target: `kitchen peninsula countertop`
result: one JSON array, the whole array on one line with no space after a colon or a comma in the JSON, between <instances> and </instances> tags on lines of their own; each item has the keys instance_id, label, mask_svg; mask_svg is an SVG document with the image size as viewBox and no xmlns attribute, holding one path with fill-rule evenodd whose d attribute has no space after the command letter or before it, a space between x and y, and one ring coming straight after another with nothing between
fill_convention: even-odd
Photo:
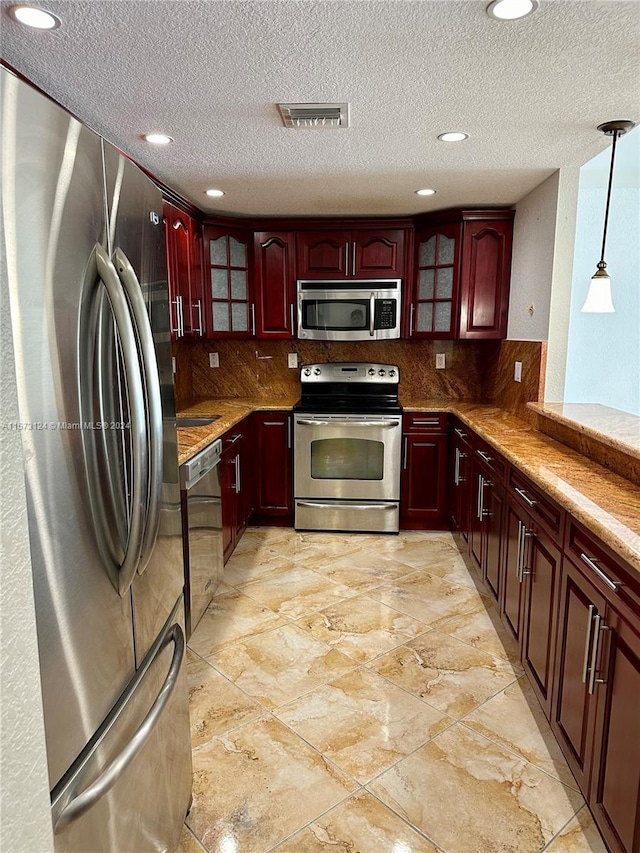
<instances>
[{"instance_id":1,"label":"kitchen peninsula countertop","mask_svg":"<svg viewBox=\"0 0 640 853\"><path fill-rule=\"evenodd\" d=\"M487 404L401 399L405 411L430 412L448 412L457 416L569 512L640 573L640 488L604 467L536 430L528 423L501 409ZM297 400L261 400L238 398L200 400L178 414L182 416L221 415L214 423L205 427L178 428L179 463L186 461L253 411L291 409Z\"/></svg>"}]
</instances>

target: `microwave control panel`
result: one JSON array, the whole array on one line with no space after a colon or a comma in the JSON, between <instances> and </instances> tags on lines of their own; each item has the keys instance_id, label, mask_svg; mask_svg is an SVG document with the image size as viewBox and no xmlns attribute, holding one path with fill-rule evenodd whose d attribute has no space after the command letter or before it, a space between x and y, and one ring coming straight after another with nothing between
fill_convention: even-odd
<instances>
[{"instance_id":1,"label":"microwave control panel","mask_svg":"<svg viewBox=\"0 0 640 853\"><path fill-rule=\"evenodd\" d=\"M377 299L375 305L375 315L374 322L375 328L384 329L393 329L396 325L397 320L396 316L397 300L393 299Z\"/></svg>"}]
</instances>

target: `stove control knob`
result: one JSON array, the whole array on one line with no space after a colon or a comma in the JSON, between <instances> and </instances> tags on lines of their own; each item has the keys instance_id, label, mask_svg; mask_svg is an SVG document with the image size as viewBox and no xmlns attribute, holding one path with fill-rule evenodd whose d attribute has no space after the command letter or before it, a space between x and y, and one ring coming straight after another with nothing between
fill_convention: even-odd
<instances>
[{"instance_id":1,"label":"stove control knob","mask_svg":"<svg viewBox=\"0 0 640 853\"><path fill-rule=\"evenodd\" d=\"M314 372L315 375L320 375L321 373L321 369L318 367L316 367L313 372Z\"/></svg>"},{"instance_id":2,"label":"stove control knob","mask_svg":"<svg viewBox=\"0 0 640 853\"><path fill-rule=\"evenodd\" d=\"M395 377L396 375L396 371L392 369L389 372L389 377Z\"/></svg>"},{"instance_id":3,"label":"stove control knob","mask_svg":"<svg viewBox=\"0 0 640 853\"><path fill-rule=\"evenodd\" d=\"M385 370L381 368L378 372L380 376L384 376L386 375L386 371Z\"/></svg>"},{"instance_id":4,"label":"stove control knob","mask_svg":"<svg viewBox=\"0 0 640 853\"><path fill-rule=\"evenodd\" d=\"M311 369L309 368L305 368L304 371L304 375L306 376L310 376L311 374Z\"/></svg>"},{"instance_id":5,"label":"stove control knob","mask_svg":"<svg viewBox=\"0 0 640 853\"><path fill-rule=\"evenodd\" d=\"M373 368L369 368L368 373L371 376L375 375L375 370Z\"/></svg>"}]
</instances>

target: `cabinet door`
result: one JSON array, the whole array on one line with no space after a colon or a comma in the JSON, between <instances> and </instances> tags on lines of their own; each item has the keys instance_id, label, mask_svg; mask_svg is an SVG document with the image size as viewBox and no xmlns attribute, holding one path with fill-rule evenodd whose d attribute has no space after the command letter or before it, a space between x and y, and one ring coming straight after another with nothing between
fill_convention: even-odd
<instances>
[{"instance_id":1,"label":"cabinet door","mask_svg":"<svg viewBox=\"0 0 640 853\"><path fill-rule=\"evenodd\" d=\"M604 615L606 602L596 589L566 557L562 567L558 634L552 708L551 725L583 793L588 794L593 747L593 736L595 703L588 690L595 618Z\"/></svg>"},{"instance_id":2,"label":"cabinet door","mask_svg":"<svg viewBox=\"0 0 640 853\"><path fill-rule=\"evenodd\" d=\"M254 331L254 306L252 300L250 274L250 238L248 232L220 228L212 226L204 226L205 282L208 337L232 337L241 338L251 337Z\"/></svg>"},{"instance_id":3,"label":"cabinet door","mask_svg":"<svg viewBox=\"0 0 640 853\"><path fill-rule=\"evenodd\" d=\"M522 573L525 589L524 612L524 628L522 636L522 661L546 714L550 718L552 671L558 599L559 576L561 555L559 550L549 537L538 528L533 531L529 528L524 535L529 537L524 549L525 558Z\"/></svg>"},{"instance_id":4,"label":"cabinet door","mask_svg":"<svg viewBox=\"0 0 640 853\"><path fill-rule=\"evenodd\" d=\"M401 483L400 526L404 529L441 529L444 525L446 514L446 479L447 435L430 435L408 434L404 436L403 465Z\"/></svg>"},{"instance_id":5,"label":"cabinet door","mask_svg":"<svg viewBox=\"0 0 640 853\"><path fill-rule=\"evenodd\" d=\"M596 647L593 657L598 671L594 689L597 700L596 748L594 757L592 783L589 804L610 849L616 853L638 853L640 849L640 676L640 621L637 614L625 616L610 604L603 621L594 628L594 643L600 643L601 648Z\"/></svg>"},{"instance_id":6,"label":"cabinet door","mask_svg":"<svg viewBox=\"0 0 640 853\"><path fill-rule=\"evenodd\" d=\"M491 482L485 489L485 501L484 532L486 540L486 545L484 550L483 577L495 599L499 598L501 574L502 544L502 525L505 500L503 487Z\"/></svg>"},{"instance_id":7,"label":"cabinet door","mask_svg":"<svg viewBox=\"0 0 640 853\"><path fill-rule=\"evenodd\" d=\"M293 338L295 334L294 311L295 301L294 234L290 232L257 232L254 238L255 269L256 321L256 337L261 338L286 339Z\"/></svg>"},{"instance_id":8,"label":"cabinet door","mask_svg":"<svg viewBox=\"0 0 640 853\"><path fill-rule=\"evenodd\" d=\"M509 221L466 221L464 225L461 271L460 324L459 338L502 338L506 336L513 222Z\"/></svg>"},{"instance_id":9,"label":"cabinet door","mask_svg":"<svg viewBox=\"0 0 640 853\"><path fill-rule=\"evenodd\" d=\"M248 418L242 422L243 428L243 435L236 447L236 462L237 466L236 481L237 503L238 501L236 529L235 534L237 544L248 526L249 520L254 507L254 493L255 479L253 474L254 464L253 430L250 428L252 419Z\"/></svg>"},{"instance_id":10,"label":"cabinet door","mask_svg":"<svg viewBox=\"0 0 640 853\"><path fill-rule=\"evenodd\" d=\"M292 480L292 415L287 412L268 412L254 414L254 424L256 429L257 465L257 482L255 506L256 513L260 516L287 517L293 514Z\"/></svg>"},{"instance_id":11,"label":"cabinet door","mask_svg":"<svg viewBox=\"0 0 640 853\"><path fill-rule=\"evenodd\" d=\"M171 336L174 341L191 334L192 328L190 308L191 302L191 243L192 239L191 218L175 207L165 202L163 207L165 226L168 281L170 304Z\"/></svg>"},{"instance_id":12,"label":"cabinet door","mask_svg":"<svg viewBox=\"0 0 640 853\"><path fill-rule=\"evenodd\" d=\"M235 546L237 518L236 473L235 455L231 452L222 456L220 464L221 488L221 505L223 550L224 562L226 563L233 552Z\"/></svg>"},{"instance_id":13,"label":"cabinet door","mask_svg":"<svg viewBox=\"0 0 640 853\"><path fill-rule=\"evenodd\" d=\"M504 570L502 583L501 604L501 611L504 623L508 627L515 639L519 642L522 628L523 580L522 570L524 562L524 533L528 531L528 517L510 502L508 502L504 541Z\"/></svg>"},{"instance_id":14,"label":"cabinet door","mask_svg":"<svg viewBox=\"0 0 640 853\"><path fill-rule=\"evenodd\" d=\"M297 278L302 279L345 279L349 277L350 273L351 232L337 231L322 231L318 232L297 232Z\"/></svg>"},{"instance_id":15,"label":"cabinet door","mask_svg":"<svg viewBox=\"0 0 640 853\"><path fill-rule=\"evenodd\" d=\"M405 231L401 229L377 230L362 229L353 231L351 236L350 263L350 274L356 278L403 278L404 270Z\"/></svg>"},{"instance_id":16,"label":"cabinet door","mask_svg":"<svg viewBox=\"0 0 640 853\"><path fill-rule=\"evenodd\" d=\"M206 336L203 272L203 248L202 229L201 224L192 220L191 239L191 250L190 254L191 268L190 314L191 326L194 337L201 338Z\"/></svg>"},{"instance_id":17,"label":"cabinet door","mask_svg":"<svg viewBox=\"0 0 640 853\"><path fill-rule=\"evenodd\" d=\"M459 267L460 261L460 224L451 224L420 229L416 235L416 279L411 309L410 336L416 338L432 338L441 339L454 338L457 333Z\"/></svg>"}]
</instances>

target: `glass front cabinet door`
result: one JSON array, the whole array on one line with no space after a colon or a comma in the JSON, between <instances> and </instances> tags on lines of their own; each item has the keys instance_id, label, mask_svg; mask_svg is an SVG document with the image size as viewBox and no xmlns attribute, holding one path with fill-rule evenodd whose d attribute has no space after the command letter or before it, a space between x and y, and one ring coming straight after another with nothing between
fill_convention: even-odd
<instances>
[{"instance_id":1,"label":"glass front cabinet door","mask_svg":"<svg viewBox=\"0 0 640 853\"><path fill-rule=\"evenodd\" d=\"M255 307L253 303L250 272L252 233L237 229L228 229L205 225L204 232L205 254L205 291L207 296L209 337L251 337L255 332Z\"/></svg>"},{"instance_id":2,"label":"glass front cabinet door","mask_svg":"<svg viewBox=\"0 0 640 853\"><path fill-rule=\"evenodd\" d=\"M455 338L457 333L459 261L461 225L457 223L428 227L419 229L416 234L416 276L410 321L410 337L440 339Z\"/></svg>"}]
</instances>

